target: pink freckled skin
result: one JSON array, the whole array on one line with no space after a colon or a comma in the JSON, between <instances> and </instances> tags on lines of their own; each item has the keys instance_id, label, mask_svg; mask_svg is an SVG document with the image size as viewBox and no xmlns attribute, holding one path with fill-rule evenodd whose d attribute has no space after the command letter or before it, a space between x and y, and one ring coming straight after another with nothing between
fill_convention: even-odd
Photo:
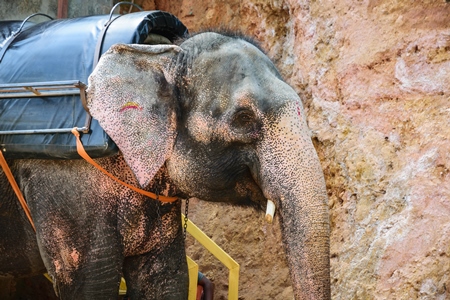
<instances>
[{"instance_id":1,"label":"pink freckled skin","mask_svg":"<svg viewBox=\"0 0 450 300\"><path fill-rule=\"evenodd\" d=\"M73 262L76 266L78 264L79 256L79 254L77 250L75 249L74 248L71 254L72 260L73 258Z\"/></svg>"},{"instance_id":2,"label":"pink freckled skin","mask_svg":"<svg viewBox=\"0 0 450 300\"><path fill-rule=\"evenodd\" d=\"M61 265L59 261L57 260L54 261L55 271L58 272L61 270Z\"/></svg>"}]
</instances>

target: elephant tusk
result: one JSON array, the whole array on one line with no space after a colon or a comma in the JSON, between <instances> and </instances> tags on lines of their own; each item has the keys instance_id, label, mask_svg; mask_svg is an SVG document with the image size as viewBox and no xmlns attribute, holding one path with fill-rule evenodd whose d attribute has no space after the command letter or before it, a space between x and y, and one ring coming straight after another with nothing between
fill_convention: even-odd
<instances>
[{"instance_id":1,"label":"elephant tusk","mask_svg":"<svg viewBox=\"0 0 450 300\"><path fill-rule=\"evenodd\" d=\"M270 224L272 223L275 211L275 206L274 202L268 199L267 202L266 214L265 218L268 223Z\"/></svg>"}]
</instances>

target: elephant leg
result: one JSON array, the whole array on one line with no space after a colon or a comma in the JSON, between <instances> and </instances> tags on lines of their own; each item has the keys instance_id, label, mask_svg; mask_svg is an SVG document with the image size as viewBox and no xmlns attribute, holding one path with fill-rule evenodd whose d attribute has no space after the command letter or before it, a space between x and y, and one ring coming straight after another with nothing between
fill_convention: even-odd
<instances>
[{"instance_id":1,"label":"elephant leg","mask_svg":"<svg viewBox=\"0 0 450 300\"><path fill-rule=\"evenodd\" d=\"M42 221L37 228L40 252L48 272L54 282L54 290L61 299L117 299L123 260L122 250L114 227L100 222L92 226L91 230L60 221L57 228L46 228L47 223Z\"/></svg>"},{"instance_id":2,"label":"elephant leg","mask_svg":"<svg viewBox=\"0 0 450 300\"><path fill-rule=\"evenodd\" d=\"M188 274L184 240L181 230L175 239L166 247L160 248L145 254L125 258L124 265L124 276L127 283L127 293L130 299L156 299L160 300L164 299L177 300L175 299L186 300L188 296Z\"/></svg>"},{"instance_id":3,"label":"elephant leg","mask_svg":"<svg viewBox=\"0 0 450 300\"><path fill-rule=\"evenodd\" d=\"M61 299L116 299L118 295L118 290L120 282L120 268L117 263L108 262L112 257L105 258L101 258L95 262L88 262L79 270L75 272L59 272L53 277L56 282L54 288ZM70 275L70 279L66 277Z\"/></svg>"}]
</instances>

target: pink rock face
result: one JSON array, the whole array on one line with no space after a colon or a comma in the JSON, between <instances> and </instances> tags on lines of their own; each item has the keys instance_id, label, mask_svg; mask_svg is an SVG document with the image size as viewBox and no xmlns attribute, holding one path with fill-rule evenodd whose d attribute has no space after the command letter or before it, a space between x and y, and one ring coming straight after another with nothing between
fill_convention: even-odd
<instances>
[{"instance_id":1,"label":"pink rock face","mask_svg":"<svg viewBox=\"0 0 450 300\"><path fill-rule=\"evenodd\" d=\"M286 80L295 88L304 101L309 125L324 169L330 199L332 235L331 239L332 291L334 299L444 299L449 297L450 275L450 177L449 173L450 133L450 4L445 1L321 1L208 1L184 0L176 4L155 0L142 2L144 8L166 10L176 15L192 30L223 25L241 30L257 38L277 64ZM292 295L280 241L280 235L276 225L268 227L262 220L255 219L256 211L202 202L193 202L191 217L241 264L240 299L290 299ZM200 269L215 281L218 299L226 299L227 271L195 243L188 240L189 254L199 259ZM238 222L245 215L245 224Z\"/></svg>"}]
</instances>

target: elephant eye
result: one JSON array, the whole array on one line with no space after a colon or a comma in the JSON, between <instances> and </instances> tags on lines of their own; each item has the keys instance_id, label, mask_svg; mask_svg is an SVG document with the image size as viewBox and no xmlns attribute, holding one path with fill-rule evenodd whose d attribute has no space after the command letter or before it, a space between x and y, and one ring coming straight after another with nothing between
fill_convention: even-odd
<instances>
[{"instance_id":1,"label":"elephant eye","mask_svg":"<svg viewBox=\"0 0 450 300\"><path fill-rule=\"evenodd\" d=\"M235 141L243 143L251 143L260 137L261 125L259 120L257 116L253 110L247 109L241 109L236 112L233 116L231 120L231 125L232 135Z\"/></svg>"},{"instance_id":2,"label":"elephant eye","mask_svg":"<svg viewBox=\"0 0 450 300\"><path fill-rule=\"evenodd\" d=\"M233 124L238 127L248 127L255 123L255 116L253 112L249 110L241 110L236 113L234 117Z\"/></svg>"}]
</instances>

